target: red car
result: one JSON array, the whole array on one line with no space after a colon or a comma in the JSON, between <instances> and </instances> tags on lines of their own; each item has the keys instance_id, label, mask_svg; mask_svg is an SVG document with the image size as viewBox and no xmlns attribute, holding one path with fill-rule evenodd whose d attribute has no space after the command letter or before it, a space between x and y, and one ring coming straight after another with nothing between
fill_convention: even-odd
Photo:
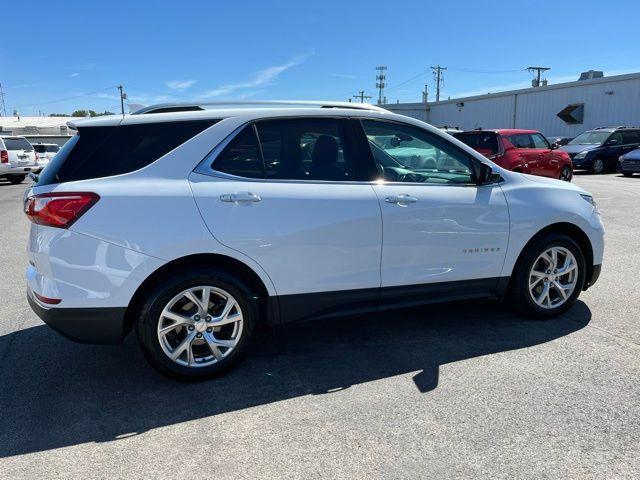
<instances>
[{"instance_id":1,"label":"red car","mask_svg":"<svg viewBox=\"0 0 640 480\"><path fill-rule=\"evenodd\" d=\"M484 155L498 165L509 170L571 181L573 173L572 163L568 154L549 142L541 133L533 130L511 129L499 129L497 130L478 130L455 133L455 137Z\"/></svg>"}]
</instances>

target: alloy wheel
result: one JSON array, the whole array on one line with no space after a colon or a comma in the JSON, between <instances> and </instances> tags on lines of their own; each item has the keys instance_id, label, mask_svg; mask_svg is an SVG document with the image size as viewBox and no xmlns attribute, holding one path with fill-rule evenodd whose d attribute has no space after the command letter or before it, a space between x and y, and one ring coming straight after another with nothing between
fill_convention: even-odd
<instances>
[{"instance_id":1,"label":"alloy wheel","mask_svg":"<svg viewBox=\"0 0 640 480\"><path fill-rule=\"evenodd\" d=\"M567 248L555 246L547 249L537 257L529 273L529 294L536 305L544 309L551 309L563 305L572 295L577 285L578 273L578 264L573 254Z\"/></svg>"},{"instance_id":2,"label":"alloy wheel","mask_svg":"<svg viewBox=\"0 0 640 480\"><path fill-rule=\"evenodd\" d=\"M561 172L560 175L559 179L565 181L570 182L572 178L572 172L570 168L568 167L564 167Z\"/></svg>"},{"instance_id":3,"label":"alloy wheel","mask_svg":"<svg viewBox=\"0 0 640 480\"><path fill-rule=\"evenodd\" d=\"M593 165L593 172L597 174L603 173L604 169L604 165L603 160L599 158L594 160Z\"/></svg>"},{"instance_id":4,"label":"alloy wheel","mask_svg":"<svg viewBox=\"0 0 640 480\"><path fill-rule=\"evenodd\" d=\"M230 293L217 287L207 285L192 287L181 292L170 300L161 312L157 327L157 334L160 345L167 357L177 364L187 367L205 367L219 362L231 354L240 340L243 328L243 313L239 304Z\"/></svg>"}]
</instances>

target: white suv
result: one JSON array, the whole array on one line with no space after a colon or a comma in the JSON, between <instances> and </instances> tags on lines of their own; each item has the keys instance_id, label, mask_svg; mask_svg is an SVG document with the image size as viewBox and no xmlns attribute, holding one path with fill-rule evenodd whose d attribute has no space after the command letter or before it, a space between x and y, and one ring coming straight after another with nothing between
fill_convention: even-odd
<instances>
[{"instance_id":1,"label":"white suv","mask_svg":"<svg viewBox=\"0 0 640 480\"><path fill-rule=\"evenodd\" d=\"M5 178L11 183L16 184L21 183L31 171L38 170L37 162L38 157L33 148L26 138L18 136L4 136L0 138L0 178Z\"/></svg>"},{"instance_id":2,"label":"white suv","mask_svg":"<svg viewBox=\"0 0 640 480\"><path fill-rule=\"evenodd\" d=\"M33 222L28 249L28 299L35 312L49 325L74 341L117 343L134 328L145 356L160 371L178 379L197 380L220 374L246 353L258 326L445 301L483 297L507 297L523 312L543 318L563 313L599 276L603 253L603 226L592 196L570 183L505 171L459 141L422 122L369 106L331 103L231 107L171 106L131 115L79 121L73 126L78 131L46 168L25 199L25 212ZM405 153L410 150L415 158L407 166Z\"/></svg>"}]
</instances>

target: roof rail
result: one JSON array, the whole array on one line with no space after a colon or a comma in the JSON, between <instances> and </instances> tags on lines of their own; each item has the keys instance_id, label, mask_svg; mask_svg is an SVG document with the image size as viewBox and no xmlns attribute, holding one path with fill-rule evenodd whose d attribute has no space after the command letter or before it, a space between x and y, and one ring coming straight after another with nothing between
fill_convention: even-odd
<instances>
[{"instance_id":1,"label":"roof rail","mask_svg":"<svg viewBox=\"0 0 640 480\"><path fill-rule=\"evenodd\" d=\"M599 126L601 127L597 127L593 130L606 129L635 129L640 128L640 127L634 126Z\"/></svg>"},{"instance_id":2,"label":"roof rail","mask_svg":"<svg viewBox=\"0 0 640 480\"><path fill-rule=\"evenodd\" d=\"M236 101L198 102L166 103L151 105L132 112L132 115L190 111L199 111L211 109L234 108L296 108L307 107L311 108L315 107L320 108L340 108L386 112L388 111L380 107L365 103L340 102L332 101L289 101L280 100L276 101Z\"/></svg>"}]
</instances>

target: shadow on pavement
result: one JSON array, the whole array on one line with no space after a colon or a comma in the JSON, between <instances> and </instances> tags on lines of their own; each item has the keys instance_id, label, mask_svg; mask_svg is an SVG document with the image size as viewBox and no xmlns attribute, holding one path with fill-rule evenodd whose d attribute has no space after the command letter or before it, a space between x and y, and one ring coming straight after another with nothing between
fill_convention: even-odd
<instances>
[{"instance_id":1,"label":"shadow on pavement","mask_svg":"<svg viewBox=\"0 0 640 480\"><path fill-rule=\"evenodd\" d=\"M411 372L419 372L412 378L419 392L429 392L437 387L439 366L464 359L541 344L572 333L586 326L591 319L591 311L580 301L564 316L548 321L520 319L500 304L479 301L427 307L279 327L264 333L255 343L253 355L225 377L199 384L184 384L165 379L147 366L131 335L122 347L105 347L74 344L60 337L46 326L33 327L0 338L0 351L6 352L0 368L0 407L2 427L0 431L0 458L91 442L110 441L156 428L307 395L322 395L354 385Z\"/></svg>"}]
</instances>

